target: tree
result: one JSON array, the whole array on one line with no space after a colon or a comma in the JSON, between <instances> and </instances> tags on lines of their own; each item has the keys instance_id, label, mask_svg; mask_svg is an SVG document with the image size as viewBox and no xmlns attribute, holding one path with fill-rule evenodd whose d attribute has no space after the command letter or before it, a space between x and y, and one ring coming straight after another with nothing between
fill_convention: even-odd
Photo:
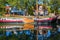
<instances>
[{"instance_id":1,"label":"tree","mask_svg":"<svg viewBox=\"0 0 60 40\"><path fill-rule=\"evenodd\" d=\"M29 14L33 14L33 8L32 7L34 7L36 3L36 1L35 0L0 0L0 8L4 9L1 11L2 12L3 10L5 10L5 4L9 4L12 7L16 6L17 8L20 9L20 8L23 9L23 10L27 8ZM31 7L31 8L30 8ZM31 13L30 13L31 12Z\"/></svg>"},{"instance_id":2,"label":"tree","mask_svg":"<svg viewBox=\"0 0 60 40\"><path fill-rule=\"evenodd\" d=\"M58 12L59 6L60 8L60 4L59 0L51 0L50 3L51 8L52 12L55 12L53 11Z\"/></svg>"}]
</instances>

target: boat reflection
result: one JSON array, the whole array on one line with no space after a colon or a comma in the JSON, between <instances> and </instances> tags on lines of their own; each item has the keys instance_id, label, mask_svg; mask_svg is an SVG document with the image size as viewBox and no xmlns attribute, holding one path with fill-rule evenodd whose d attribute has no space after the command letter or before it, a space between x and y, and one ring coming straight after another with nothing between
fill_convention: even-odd
<instances>
[{"instance_id":1,"label":"boat reflection","mask_svg":"<svg viewBox=\"0 0 60 40\"><path fill-rule=\"evenodd\" d=\"M34 29L34 25L33 24L23 24L22 26L21 24L17 25L16 23L15 25L11 25L11 24L10 25L2 25L2 26L0 26L0 30L2 31L2 34L0 34L0 36L6 36L6 37L9 37L10 36L12 37L14 34L15 36L21 36L21 37L24 37L24 35L27 35L30 38L30 40L33 40L34 38L33 37L34 36L34 33L31 30ZM1 30L3 28L3 30ZM23 39L23 38L20 38ZM3 32L4 31L4 32ZM0 32L1 33L1 32Z\"/></svg>"}]
</instances>

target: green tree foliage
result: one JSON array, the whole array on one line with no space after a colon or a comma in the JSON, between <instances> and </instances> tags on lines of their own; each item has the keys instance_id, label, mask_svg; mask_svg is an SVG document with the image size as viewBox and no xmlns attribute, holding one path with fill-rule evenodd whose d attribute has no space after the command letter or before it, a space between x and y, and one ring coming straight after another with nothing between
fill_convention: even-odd
<instances>
[{"instance_id":1,"label":"green tree foliage","mask_svg":"<svg viewBox=\"0 0 60 40\"><path fill-rule=\"evenodd\" d=\"M33 10L32 6L33 8L36 4L36 0L0 0L0 12L4 11L2 12L4 12L5 8L4 10L5 6L5 4L8 4L12 6L12 7L16 6L19 10L20 8L24 10L26 7L28 9L28 13L31 14L33 14ZM52 12L56 11L57 13L58 11L58 10L60 7L60 0L43 0L43 4L46 6L50 6ZM49 11L51 10L49 9L48 9Z\"/></svg>"},{"instance_id":2,"label":"green tree foliage","mask_svg":"<svg viewBox=\"0 0 60 40\"><path fill-rule=\"evenodd\" d=\"M34 13L32 11L33 9L29 7L31 7L35 5L35 0L0 0L0 8L5 8L5 4L8 4L12 7L16 6L19 10L20 8L24 10L25 8L29 9L27 10L31 12L28 12L28 13L32 12L30 13ZM3 10L2 9L2 11L3 11Z\"/></svg>"},{"instance_id":3,"label":"green tree foliage","mask_svg":"<svg viewBox=\"0 0 60 40\"><path fill-rule=\"evenodd\" d=\"M60 8L60 4L59 0L52 0L50 1L51 11L53 12L56 11L54 12L58 12L59 6Z\"/></svg>"}]
</instances>

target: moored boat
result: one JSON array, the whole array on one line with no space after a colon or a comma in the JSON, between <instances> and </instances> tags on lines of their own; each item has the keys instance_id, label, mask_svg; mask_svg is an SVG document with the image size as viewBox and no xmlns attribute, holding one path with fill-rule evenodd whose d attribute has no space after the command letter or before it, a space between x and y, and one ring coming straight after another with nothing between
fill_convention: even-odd
<instances>
[{"instance_id":1,"label":"moored boat","mask_svg":"<svg viewBox=\"0 0 60 40\"><path fill-rule=\"evenodd\" d=\"M23 19L19 18L0 18L0 23L4 23L15 22L23 22Z\"/></svg>"}]
</instances>

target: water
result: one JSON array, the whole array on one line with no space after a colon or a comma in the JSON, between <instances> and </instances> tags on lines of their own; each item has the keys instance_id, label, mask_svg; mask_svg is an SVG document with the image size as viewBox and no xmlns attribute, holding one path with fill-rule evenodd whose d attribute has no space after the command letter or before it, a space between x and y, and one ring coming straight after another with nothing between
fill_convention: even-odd
<instances>
[{"instance_id":1,"label":"water","mask_svg":"<svg viewBox=\"0 0 60 40\"><path fill-rule=\"evenodd\" d=\"M43 35L38 32L38 36L36 37L37 34L36 34L37 32L35 32L34 28L35 26L42 26L43 24L44 26L52 26L47 23L45 23L44 24L43 23L41 24L41 23L38 23L38 25L33 25L33 24L23 24L21 25L21 24L17 24L16 23L12 25L12 24L5 24L0 26L1 27L1 26L4 27L5 26L5 27L11 27L7 29L4 29L2 30L2 29L0 29L0 39L2 39L3 36L3 39L7 40L7 39L10 40L10 38L14 40L16 39L16 40L36 40L38 38L38 40L49 40L49 38L52 39L51 36L53 36L53 38L56 36L57 37L58 34L60 36L59 34L60 33L60 28L57 29L57 30L48 29L46 34ZM56 26L56 24L53 25L53 26ZM23 31L22 29L24 29ZM26 31L25 29L27 29ZM30 29L29 31L28 29ZM21 26L23 26L21 27ZM46 25L45 24L46 24ZM47 24L48 24L48 25ZM36 30L37 31L37 30ZM54 39L53 39L54 40Z\"/></svg>"}]
</instances>

